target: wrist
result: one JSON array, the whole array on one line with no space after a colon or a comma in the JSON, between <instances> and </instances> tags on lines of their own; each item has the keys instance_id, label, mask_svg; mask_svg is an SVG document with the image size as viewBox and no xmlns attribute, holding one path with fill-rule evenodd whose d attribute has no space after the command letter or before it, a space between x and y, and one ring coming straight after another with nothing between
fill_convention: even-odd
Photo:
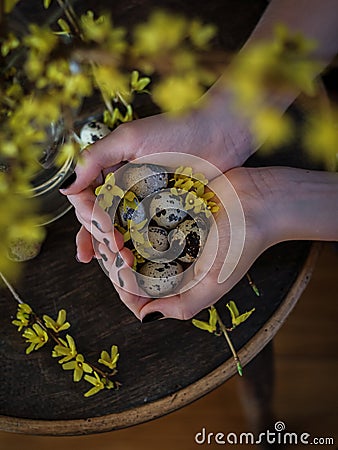
<instances>
[{"instance_id":1,"label":"wrist","mask_svg":"<svg viewBox=\"0 0 338 450\"><path fill-rule=\"evenodd\" d=\"M222 77L211 87L200 101L198 112L200 116L200 120L207 124L209 130L213 140L212 145L219 149L219 157L224 161L223 166L218 168L224 172L233 168L242 166L247 159L256 151L258 147L255 143L250 128L250 123L248 119L238 111L236 111L236 104L232 93L226 88L226 84Z\"/></svg>"},{"instance_id":2,"label":"wrist","mask_svg":"<svg viewBox=\"0 0 338 450\"><path fill-rule=\"evenodd\" d=\"M260 170L264 172L264 183L259 183L267 210L266 215L272 243L290 240L338 240L338 174L333 173L281 167L271 167Z\"/></svg>"}]
</instances>

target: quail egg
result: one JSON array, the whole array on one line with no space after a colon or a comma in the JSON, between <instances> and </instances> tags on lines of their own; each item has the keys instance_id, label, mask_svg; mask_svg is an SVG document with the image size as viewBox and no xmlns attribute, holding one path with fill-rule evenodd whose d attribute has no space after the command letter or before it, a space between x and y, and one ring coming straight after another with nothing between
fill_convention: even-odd
<instances>
[{"instance_id":1,"label":"quail egg","mask_svg":"<svg viewBox=\"0 0 338 450\"><path fill-rule=\"evenodd\" d=\"M158 262L148 261L140 268L138 280L140 286L149 296L156 297L167 295L173 292L181 282L183 274L182 275L183 269L181 264L175 261L167 262Z\"/></svg>"},{"instance_id":2,"label":"quail egg","mask_svg":"<svg viewBox=\"0 0 338 450\"><path fill-rule=\"evenodd\" d=\"M154 226L150 226L147 231L147 235L144 245L140 244L136 247L138 251L145 259L153 261L168 261L165 257L162 259L163 255L165 256L168 248L169 248L168 233L164 228Z\"/></svg>"},{"instance_id":3,"label":"quail egg","mask_svg":"<svg viewBox=\"0 0 338 450\"><path fill-rule=\"evenodd\" d=\"M166 190L166 191L156 193L153 197L150 202L149 208L150 218L154 220L158 226L163 227L167 229L173 229L187 216L187 212L183 208L183 204L180 197L173 195L170 191Z\"/></svg>"},{"instance_id":4,"label":"quail egg","mask_svg":"<svg viewBox=\"0 0 338 450\"><path fill-rule=\"evenodd\" d=\"M119 214L119 218L122 226L126 228L128 225L128 220L132 220L137 224L141 222L146 219L146 213L144 208L143 203L139 203L138 199L134 197L134 200L128 204L122 200L119 206L118 210Z\"/></svg>"},{"instance_id":5,"label":"quail egg","mask_svg":"<svg viewBox=\"0 0 338 450\"><path fill-rule=\"evenodd\" d=\"M174 246L177 244L177 246L185 243L183 250L180 255L177 259L182 262L188 263L192 263L197 257L205 242L207 235L207 229L206 224L202 221L198 221L189 219L179 224L176 229L173 230L170 235L170 244Z\"/></svg>"},{"instance_id":6,"label":"quail egg","mask_svg":"<svg viewBox=\"0 0 338 450\"><path fill-rule=\"evenodd\" d=\"M99 121L94 120L87 123L81 128L80 135L81 142L86 146L92 144L101 139L110 133L110 129L106 125Z\"/></svg>"},{"instance_id":7,"label":"quail egg","mask_svg":"<svg viewBox=\"0 0 338 450\"><path fill-rule=\"evenodd\" d=\"M140 200L156 192L166 188L168 184L168 173L164 167L152 164L135 164L129 163L127 168L123 175L125 188L135 193Z\"/></svg>"},{"instance_id":8,"label":"quail egg","mask_svg":"<svg viewBox=\"0 0 338 450\"><path fill-rule=\"evenodd\" d=\"M168 231L163 228L154 226L150 226L148 230L148 239L152 247L156 250L160 252L162 252L168 249L169 245L168 238Z\"/></svg>"}]
</instances>

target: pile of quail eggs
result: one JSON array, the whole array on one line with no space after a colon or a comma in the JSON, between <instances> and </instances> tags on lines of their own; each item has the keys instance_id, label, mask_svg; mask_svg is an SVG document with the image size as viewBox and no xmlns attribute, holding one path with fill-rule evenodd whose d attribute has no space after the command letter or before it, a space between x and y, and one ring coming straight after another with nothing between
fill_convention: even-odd
<instances>
[{"instance_id":1,"label":"pile of quail eggs","mask_svg":"<svg viewBox=\"0 0 338 450\"><path fill-rule=\"evenodd\" d=\"M122 200L117 209L114 222L125 228L131 223L130 233L132 239L126 243L131 249L135 249L142 258L142 262L137 265L137 277L139 286L151 297L158 297L173 294L182 282L185 270L191 266L202 251L208 232L208 221L205 216L193 214L184 207L184 195L177 195L172 191L173 183L173 173L164 167L152 164L135 164L129 163L122 173L122 187L125 192L133 192L133 203L128 205ZM138 231L142 234L143 238L141 243L134 239L132 231L133 224L138 229L138 224L142 226Z\"/></svg>"}]
</instances>

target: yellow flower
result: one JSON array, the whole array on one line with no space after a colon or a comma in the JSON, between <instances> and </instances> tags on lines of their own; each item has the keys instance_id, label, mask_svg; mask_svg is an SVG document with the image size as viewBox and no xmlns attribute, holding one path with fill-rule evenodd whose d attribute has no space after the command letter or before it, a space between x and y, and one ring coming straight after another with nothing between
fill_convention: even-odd
<instances>
[{"instance_id":1,"label":"yellow flower","mask_svg":"<svg viewBox=\"0 0 338 450\"><path fill-rule=\"evenodd\" d=\"M92 373L93 369L90 365L84 362L84 358L82 354L77 354L75 360L67 362L62 364L62 368L65 370L73 370L73 378L74 382L79 382L82 378L84 373Z\"/></svg>"},{"instance_id":2,"label":"yellow flower","mask_svg":"<svg viewBox=\"0 0 338 450\"><path fill-rule=\"evenodd\" d=\"M182 76L172 75L166 77L153 88L153 96L154 100L163 110L167 111L176 112L192 107L195 102L203 95L203 89L199 82L198 77L195 73L189 73Z\"/></svg>"},{"instance_id":3,"label":"yellow flower","mask_svg":"<svg viewBox=\"0 0 338 450\"><path fill-rule=\"evenodd\" d=\"M217 317L218 317L216 308L213 306L208 310L209 312L209 321L207 322L195 319L192 319L192 321L193 325L200 329L207 331L211 333L215 333L217 330Z\"/></svg>"},{"instance_id":4,"label":"yellow flower","mask_svg":"<svg viewBox=\"0 0 338 450\"><path fill-rule=\"evenodd\" d=\"M92 388L83 395L86 397L88 397L93 395L97 393L105 388L105 384L103 382L100 378L98 374L94 370L94 377L92 376L86 375L85 374L84 379L95 387Z\"/></svg>"},{"instance_id":5,"label":"yellow flower","mask_svg":"<svg viewBox=\"0 0 338 450\"><path fill-rule=\"evenodd\" d=\"M252 130L258 144L265 143L270 148L276 147L289 141L293 134L293 125L289 117L285 115L283 117L277 109L269 108L265 108L257 111L255 116L251 118L251 124Z\"/></svg>"},{"instance_id":6,"label":"yellow flower","mask_svg":"<svg viewBox=\"0 0 338 450\"><path fill-rule=\"evenodd\" d=\"M190 38L192 42L196 47L204 50L208 48L208 45L212 38L214 38L217 32L216 26L209 24L203 25L201 21L196 19L191 22L189 29Z\"/></svg>"},{"instance_id":7,"label":"yellow flower","mask_svg":"<svg viewBox=\"0 0 338 450\"><path fill-rule=\"evenodd\" d=\"M12 33L9 33L7 39L3 41L3 42L1 45L1 52L2 56L6 56L14 49L20 46L20 42L16 36Z\"/></svg>"},{"instance_id":8,"label":"yellow flower","mask_svg":"<svg viewBox=\"0 0 338 450\"><path fill-rule=\"evenodd\" d=\"M144 235L140 232L146 224L149 221L146 219L142 221L138 223L137 223L132 220L128 220L128 230L124 235L124 242L128 241L131 238L134 242L135 240L135 244L144 244L145 240Z\"/></svg>"},{"instance_id":9,"label":"yellow flower","mask_svg":"<svg viewBox=\"0 0 338 450\"><path fill-rule=\"evenodd\" d=\"M232 326L235 328L249 318L251 314L255 311L255 307L249 311L242 314L240 314L236 305L234 301L231 301L226 305L231 314Z\"/></svg>"},{"instance_id":10,"label":"yellow flower","mask_svg":"<svg viewBox=\"0 0 338 450\"><path fill-rule=\"evenodd\" d=\"M314 40L307 38L302 34L298 32L293 33L283 24L278 24L275 28L275 37L273 43L274 48L276 52L281 54L284 53L288 54L290 56L294 56L298 58L301 55L307 55L314 50L317 46L317 44Z\"/></svg>"},{"instance_id":11,"label":"yellow flower","mask_svg":"<svg viewBox=\"0 0 338 450\"><path fill-rule=\"evenodd\" d=\"M20 0L5 0L4 3L4 10L5 14L6 14L10 13L15 6L18 1Z\"/></svg>"},{"instance_id":12,"label":"yellow flower","mask_svg":"<svg viewBox=\"0 0 338 450\"><path fill-rule=\"evenodd\" d=\"M67 342L63 339L59 338L61 344L56 345L53 350L52 355L54 357L63 357L62 359L58 361L61 365L62 364L76 357L77 353L76 347L73 338L69 335L67 333L66 338Z\"/></svg>"},{"instance_id":13,"label":"yellow flower","mask_svg":"<svg viewBox=\"0 0 338 450\"><path fill-rule=\"evenodd\" d=\"M188 192L188 193L185 199L184 209L188 211L193 210L194 213L197 214L204 210L205 210L205 204L202 199L197 196L194 192Z\"/></svg>"},{"instance_id":14,"label":"yellow flower","mask_svg":"<svg viewBox=\"0 0 338 450\"><path fill-rule=\"evenodd\" d=\"M69 322L66 322L66 312L63 308L58 312L58 316L56 321L55 321L50 317L47 315L43 315L43 319L46 327L51 329L55 332L58 333L62 331L67 330L70 326Z\"/></svg>"},{"instance_id":15,"label":"yellow flower","mask_svg":"<svg viewBox=\"0 0 338 450\"><path fill-rule=\"evenodd\" d=\"M60 148L56 157L55 161L57 165L62 166L67 160L74 159L78 156L80 151L80 147L78 143L73 141L68 141L63 144Z\"/></svg>"},{"instance_id":16,"label":"yellow flower","mask_svg":"<svg viewBox=\"0 0 338 450\"><path fill-rule=\"evenodd\" d=\"M118 348L115 344L111 347L110 356L107 351L103 351L101 352L101 356L98 362L106 366L112 370L116 368L117 362L119 357Z\"/></svg>"},{"instance_id":17,"label":"yellow flower","mask_svg":"<svg viewBox=\"0 0 338 450\"><path fill-rule=\"evenodd\" d=\"M26 340L27 343L30 343L29 347L26 350L26 354L30 354L33 350L36 350L40 348L48 342L48 335L46 331L42 329L42 328L39 324L35 323L36 324L33 324L32 328L28 328L24 331L23 336Z\"/></svg>"},{"instance_id":18,"label":"yellow flower","mask_svg":"<svg viewBox=\"0 0 338 450\"><path fill-rule=\"evenodd\" d=\"M29 28L30 34L26 35L23 40L25 45L38 54L44 56L48 54L52 51L56 44L58 39L49 28L45 27L40 27L35 24L29 24Z\"/></svg>"},{"instance_id":19,"label":"yellow flower","mask_svg":"<svg viewBox=\"0 0 338 450\"><path fill-rule=\"evenodd\" d=\"M139 92L143 92L146 86L150 83L151 79L148 77L144 77L140 78L139 76L139 72L137 70L133 70L131 76L131 83L130 81L132 91Z\"/></svg>"},{"instance_id":20,"label":"yellow flower","mask_svg":"<svg viewBox=\"0 0 338 450\"><path fill-rule=\"evenodd\" d=\"M100 90L104 98L106 98L109 100L112 98L118 100L118 93L122 93L122 94L127 96L129 92L129 88L128 87L129 83L127 77L125 76L113 66L101 65L95 66L92 69L93 76L95 83Z\"/></svg>"},{"instance_id":21,"label":"yellow flower","mask_svg":"<svg viewBox=\"0 0 338 450\"><path fill-rule=\"evenodd\" d=\"M32 310L30 306L27 304L23 303L18 305L17 313L16 316L16 320L12 321L13 324L18 327L18 331L20 332L23 328L28 326L29 325L30 317Z\"/></svg>"},{"instance_id":22,"label":"yellow flower","mask_svg":"<svg viewBox=\"0 0 338 450\"><path fill-rule=\"evenodd\" d=\"M112 206L114 198L118 197L122 198L124 194L123 190L115 184L115 176L113 171L106 176L105 183L95 189L95 195L97 196L100 207L105 210L107 210Z\"/></svg>"},{"instance_id":23,"label":"yellow flower","mask_svg":"<svg viewBox=\"0 0 338 450\"><path fill-rule=\"evenodd\" d=\"M171 49L177 48L186 36L186 30L187 26L186 21L183 17L172 14L162 11L158 11L153 13L148 21L135 27L134 32L134 47L137 54L144 55L153 55L159 52L162 54Z\"/></svg>"},{"instance_id":24,"label":"yellow flower","mask_svg":"<svg viewBox=\"0 0 338 450\"><path fill-rule=\"evenodd\" d=\"M110 128L113 129L118 123L119 122L123 123L127 122L132 121L134 117L133 112L132 106L129 104L127 105L126 106L126 111L124 115L121 113L118 107L115 107L112 112L108 110L105 110L103 114L103 120L106 125Z\"/></svg>"},{"instance_id":25,"label":"yellow flower","mask_svg":"<svg viewBox=\"0 0 338 450\"><path fill-rule=\"evenodd\" d=\"M110 18L108 15L104 15L100 16L95 20L93 11L89 10L85 14L81 16L80 21L82 31L85 37L90 40L100 43L104 41L110 32L112 26Z\"/></svg>"},{"instance_id":26,"label":"yellow flower","mask_svg":"<svg viewBox=\"0 0 338 450\"><path fill-rule=\"evenodd\" d=\"M86 74L82 73L75 73L67 78L67 82L63 84L63 89L58 94L63 103L69 106L79 106L80 102L82 101L83 97L90 96L92 92L93 88L92 83L90 79Z\"/></svg>"}]
</instances>

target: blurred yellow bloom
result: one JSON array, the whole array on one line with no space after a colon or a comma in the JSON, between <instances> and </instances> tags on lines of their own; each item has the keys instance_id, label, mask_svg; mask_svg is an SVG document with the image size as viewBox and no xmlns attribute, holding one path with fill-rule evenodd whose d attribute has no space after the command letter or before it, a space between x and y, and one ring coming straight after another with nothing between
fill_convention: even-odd
<instances>
[{"instance_id":1,"label":"blurred yellow bloom","mask_svg":"<svg viewBox=\"0 0 338 450\"><path fill-rule=\"evenodd\" d=\"M24 44L32 50L38 54L44 56L48 54L52 51L55 46L57 42L57 37L53 33L50 28L44 27L40 27L35 24L29 24L29 28L30 34L26 35L23 39Z\"/></svg>"},{"instance_id":2,"label":"blurred yellow bloom","mask_svg":"<svg viewBox=\"0 0 338 450\"><path fill-rule=\"evenodd\" d=\"M95 66L92 70L95 83L100 90L103 96L108 98L109 100L112 98L117 98L117 95L120 91L123 95L129 92L129 79L114 67L101 65L99 66Z\"/></svg>"},{"instance_id":3,"label":"blurred yellow bloom","mask_svg":"<svg viewBox=\"0 0 338 450\"><path fill-rule=\"evenodd\" d=\"M154 100L163 110L173 112L178 112L193 106L193 104L203 95L203 90L196 75L192 74L181 76L168 76L158 83L153 89L153 96Z\"/></svg>"},{"instance_id":4,"label":"blurred yellow bloom","mask_svg":"<svg viewBox=\"0 0 338 450\"><path fill-rule=\"evenodd\" d=\"M304 132L303 140L305 148L307 149L314 160L320 161L324 161L325 165L328 170L337 170L338 164L338 110L333 110L331 111L326 111L321 114L314 114L309 120L305 127Z\"/></svg>"},{"instance_id":5,"label":"blurred yellow bloom","mask_svg":"<svg viewBox=\"0 0 338 450\"><path fill-rule=\"evenodd\" d=\"M272 108L264 108L266 109L258 110L255 116L251 118L251 123L252 131L257 143L260 145L264 143L268 148L273 148L283 144L289 141L293 134L293 123L287 115L282 116L279 111Z\"/></svg>"},{"instance_id":6,"label":"blurred yellow bloom","mask_svg":"<svg viewBox=\"0 0 338 450\"><path fill-rule=\"evenodd\" d=\"M183 17L162 11L157 11L151 15L148 21L135 27L134 34L134 49L137 54L146 55L153 55L157 53L162 53L179 46L179 45L186 36L186 21Z\"/></svg>"},{"instance_id":7,"label":"blurred yellow bloom","mask_svg":"<svg viewBox=\"0 0 338 450\"><path fill-rule=\"evenodd\" d=\"M95 19L93 11L89 10L85 14L81 16L80 21L81 28L84 35L86 39L92 40L99 43L104 41L109 33L112 27L111 20L108 15L102 15Z\"/></svg>"},{"instance_id":8,"label":"blurred yellow bloom","mask_svg":"<svg viewBox=\"0 0 338 450\"><path fill-rule=\"evenodd\" d=\"M4 0L4 11L6 14L10 13L15 6L18 2L20 0Z\"/></svg>"},{"instance_id":9,"label":"blurred yellow bloom","mask_svg":"<svg viewBox=\"0 0 338 450\"><path fill-rule=\"evenodd\" d=\"M204 50L208 48L208 45L215 36L217 32L217 28L213 25L209 24L204 24L198 19L194 19L191 23L189 27L189 35L192 42L196 47Z\"/></svg>"},{"instance_id":10,"label":"blurred yellow bloom","mask_svg":"<svg viewBox=\"0 0 338 450\"><path fill-rule=\"evenodd\" d=\"M18 47L19 47L20 43L19 39L12 33L10 32L8 35L7 39L4 40L1 45L1 53L3 57L7 56L10 52Z\"/></svg>"}]
</instances>

